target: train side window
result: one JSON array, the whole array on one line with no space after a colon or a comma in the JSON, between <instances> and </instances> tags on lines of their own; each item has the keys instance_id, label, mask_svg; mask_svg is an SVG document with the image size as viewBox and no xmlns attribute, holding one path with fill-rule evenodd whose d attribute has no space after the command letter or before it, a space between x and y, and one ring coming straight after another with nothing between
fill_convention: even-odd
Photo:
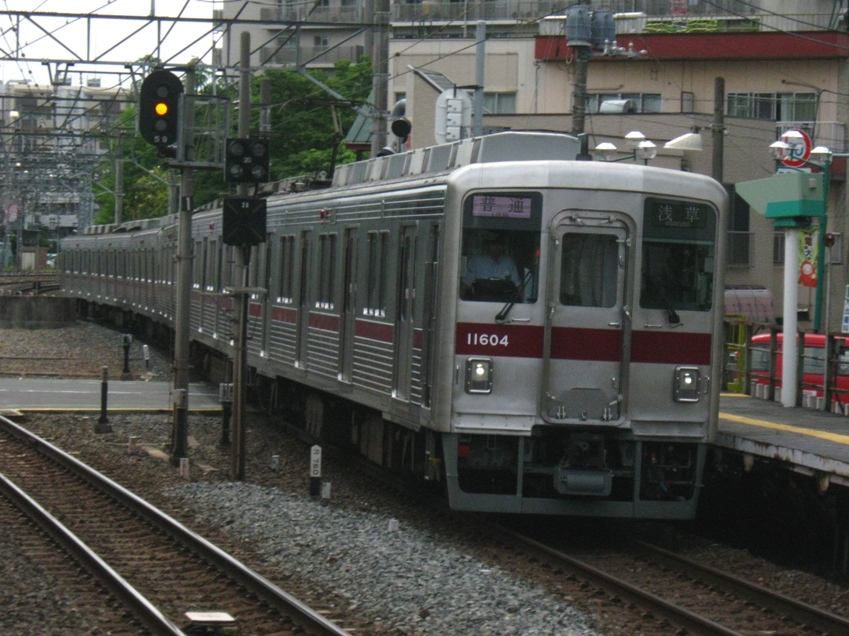
<instances>
[{"instance_id":1,"label":"train side window","mask_svg":"<svg viewBox=\"0 0 849 636\"><path fill-rule=\"evenodd\" d=\"M849 376L849 351L844 350L839 353L838 359L838 367L837 374L840 376Z\"/></svg>"},{"instance_id":2,"label":"train side window","mask_svg":"<svg viewBox=\"0 0 849 636\"><path fill-rule=\"evenodd\" d=\"M366 304L364 308L364 314L377 317L385 317L386 313L388 269L387 265L389 233L385 231L377 232L373 231L368 233L367 238L368 261L367 276L367 283L368 295Z\"/></svg>"},{"instance_id":3,"label":"train side window","mask_svg":"<svg viewBox=\"0 0 849 636\"><path fill-rule=\"evenodd\" d=\"M820 347L805 347L804 350L803 369L803 373L808 374L823 375L825 371L824 349Z\"/></svg>"},{"instance_id":4,"label":"train side window","mask_svg":"<svg viewBox=\"0 0 849 636\"><path fill-rule=\"evenodd\" d=\"M752 371L763 372L769 371L769 366L770 354L769 349L763 348L753 347L750 349L751 367Z\"/></svg>"},{"instance_id":5,"label":"train side window","mask_svg":"<svg viewBox=\"0 0 849 636\"><path fill-rule=\"evenodd\" d=\"M293 302L294 295L295 275L294 267L295 259L295 235L287 235L280 238L280 280L278 292L278 302L289 304Z\"/></svg>"},{"instance_id":6,"label":"train side window","mask_svg":"<svg viewBox=\"0 0 849 636\"><path fill-rule=\"evenodd\" d=\"M319 266L320 267L318 297L316 307L323 309L334 309L336 254L337 235L333 233L328 234L323 234L319 236Z\"/></svg>"}]
</instances>

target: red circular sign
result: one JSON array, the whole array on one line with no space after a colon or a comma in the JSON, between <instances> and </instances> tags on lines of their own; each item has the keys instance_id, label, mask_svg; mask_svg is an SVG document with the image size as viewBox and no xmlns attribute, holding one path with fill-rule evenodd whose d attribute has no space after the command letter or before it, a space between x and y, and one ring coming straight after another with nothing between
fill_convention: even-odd
<instances>
[{"instance_id":1,"label":"red circular sign","mask_svg":"<svg viewBox=\"0 0 849 636\"><path fill-rule=\"evenodd\" d=\"M787 156L781 160L782 164L789 167L799 167L803 166L810 155L812 147L812 142L808 134L801 130L789 130L779 140L787 143L790 147L787 151Z\"/></svg>"}]
</instances>

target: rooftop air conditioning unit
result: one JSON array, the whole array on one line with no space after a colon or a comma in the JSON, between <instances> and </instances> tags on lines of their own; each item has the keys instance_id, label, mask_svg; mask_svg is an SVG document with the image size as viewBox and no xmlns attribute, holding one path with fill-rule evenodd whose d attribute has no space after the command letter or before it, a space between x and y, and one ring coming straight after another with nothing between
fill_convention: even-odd
<instances>
[{"instance_id":1,"label":"rooftop air conditioning unit","mask_svg":"<svg viewBox=\"0 0 849 636\"><path fill-rule=\"evenodd\" d=\"M637 112L636 104L633 100L625 99L621 99L617 100L609 100L603 101L598 111L603 114L632 114Z\"/></svg>"}]
</instances>

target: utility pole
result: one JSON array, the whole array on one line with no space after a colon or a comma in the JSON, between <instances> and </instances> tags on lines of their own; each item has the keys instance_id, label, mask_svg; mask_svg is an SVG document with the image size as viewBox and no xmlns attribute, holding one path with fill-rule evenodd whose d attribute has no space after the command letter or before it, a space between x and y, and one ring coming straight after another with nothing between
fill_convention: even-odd
<instances>
[{"instance_id":1,"label":"utility pole","mask_svg":"<svg viewBox=\"0 0 849 636\"><path fill-rule=\"evenodd\" d=\"M123 222L123 165L124 161L123 156L123 136L121 135L118 139L116 150L116 156L114 160L114 203L115 223L119 224Z\"/></svg>"},{"instance_id":2,"label":"utility pole","mask_svg":"<svg viewBox=\"0 0 849 636\"><path fill-rule=\"evenodd\" d=\"M712 177L719 182L723 183L723 175L724 169L723 165L725 125L724 121L725 87L724 77L715 77L715 83L714 106L714 118L711 126L712 132Z\"/></svg>"},{"instance_id":3,"label":"utility pole","mask_svg":"<svg viewBox=\"0 0 849 636\"><path fill-rule=\"evenodd\" d=\"M477 23L476 30L476 74L474 104L473 136L481 136L483 132L484 91L485 79L485 56L486 22L482 20Z\"/></svg>"},{"instance_id":4,"label":"utility pole","mask_svg":"<svg viewBox=\"0 0 849 636\"><path fill-rule=\"evenodd\" d=\"M581 134L585 132L586 99L587 95L588 67L591 56L591 50L589 46L576 46L575 69L575 78L573 99L572 120L572 133L576 135Z\"/></svg>"},{"instance_id":5,"label":"utility pole","mask_svg":"<svg viewBox=\"0 0 849 636\"><path fill-rule=\"evenodd\" d=\"M376 157L378 152L387 145L387 126L385 117L388 110L388 99L387 90L388 86L389 18L390 5L389 0L373 0L374 12L373 18L375 33L372 61L374 74L372 90L375 108L377 112L374 123L374 128L371 143L371 156Z\"/></svg>"}]
</instances>

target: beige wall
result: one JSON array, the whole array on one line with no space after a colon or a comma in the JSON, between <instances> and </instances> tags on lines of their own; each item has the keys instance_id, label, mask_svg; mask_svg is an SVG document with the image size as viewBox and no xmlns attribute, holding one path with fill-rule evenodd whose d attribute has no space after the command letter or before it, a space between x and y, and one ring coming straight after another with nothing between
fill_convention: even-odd
<instances>
[{"instance_id":1,"label":"beige wall","mask_svg":"<svg viewBox=\"0 0 849 636\"><path fill-rule=\"evenodd\" d=\"M589 115L585 127L592 148L605 140L625 149L624 135L638 129L659 146L659 156L651 165L680 169L682 153L662 150L663 144L697 126L701 128L704 150L689 157L692 171L712 175L713 141L710 126L713 118L715 78L724 77L726 92L821 92L817 121L846 124L849 113L849 101L838 98L849 93L849 64L835 60L690 62L647 60L592 60L588 73L588 92L662 93L663 114ZM573 64L535 61L533 39L493 40L486 43L486 90L516 90L518 115L486 115L483 125L570 132L574 68ZM407 64L441 71L459 85L474 85L475 54L472 39L409 43L394 41L389 95L406 90L408 111L413 121L413 148L434 144L433 123L437 91L408 71ZM723 183L733 183L769 177L776 170L767 148L776 138L776 122L726 117L726 132L723 138ZM777 316L782 314L783 267L773 265L773 240L775 231L772 222L754 211L750 214L751 258L749 267L728 267L725 280L728 285L764 285L773 292ZM849 248L849 222L846 212L845 175L831 182L828 229L843 234L843 264L832 266L831 329L839 329L845 286L849 280L846 253ZM680 114L681 92L694 92L694 114ZM837 152L846 150L843 127L837 127L838 137L814 143L825 143ZM813 306L813 290L799 287L799 308ZM819 126L822 135L828 126ZM801 329L811 324L800 322Z\"/></svg>"},{"instance_id":2,"label":"beige wall","mask_svg":"<svg viewBox=\"0 0 849 636\"><path fill-rule=\"evenodd\" d=\"M715 77L725 77L726 92L822 92L818 120L837 121L847 106L837 99L846 81L841 74L842 63L834 60L686 62L604 57L592 60L588 72L587 91L592 92L660 93L663 98L663 112L680 113L681 95L684 91L694 93L696 112L712 113ZM555 62L538 62L535 58L534 39L493 39L486 43L485 84L486 91L517 91L517 112L533 114L567 113L571 111L575 68L573 63ZM458 85L469 86L475 83L475 41L468 39L410 42L406 40L393 40L391 44L390 94L404 89L409 66L420 67L442 72Z\"/></svg>"}]
</instances>

